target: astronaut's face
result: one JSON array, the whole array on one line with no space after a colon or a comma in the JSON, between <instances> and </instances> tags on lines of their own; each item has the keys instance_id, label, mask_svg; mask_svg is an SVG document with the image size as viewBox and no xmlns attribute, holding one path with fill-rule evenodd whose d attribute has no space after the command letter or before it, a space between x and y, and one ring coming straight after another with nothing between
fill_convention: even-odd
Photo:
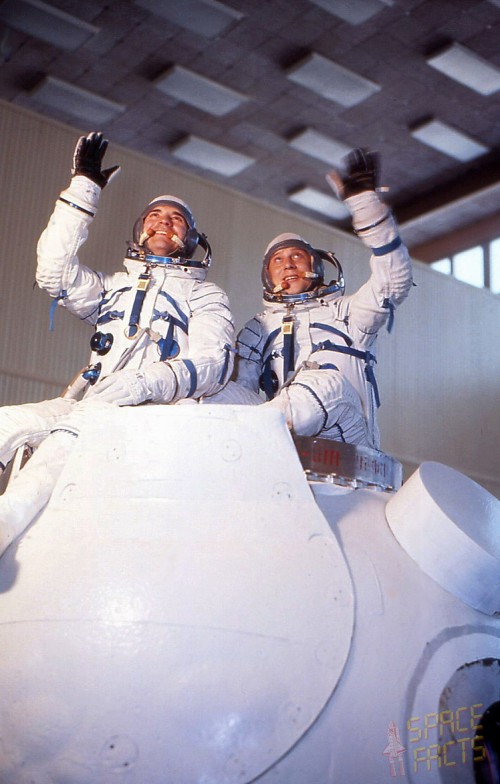
<instances>
[{"instance_id":1,"label":"astronaut's face","mask_svg":"<svg viewBox=\"0 0 500 784\"><path fill-rule=\"evenodd\" d=\"M311 281L310 277L306 277L311 271L311 256L305 249L294 247L286 247L275 252L271 257L268 264L268 269L269 277L274 288L278 287L287 294L301 294L311 288Z\"/></svg>"},{"instance_id":2,"label":"astronaut's face","mask_svg":"<svg viewBox=\"0 0 500 784\"><path fill-rule=\"evenodd\" d=\"M143 223L143 229L149 236L144 245L154 254L161 256L167 256L181 249L188 230L188 226L184 217L180 211L173 205L161 204L154 207L145 217Z\"/></svg>"}]
</instances>

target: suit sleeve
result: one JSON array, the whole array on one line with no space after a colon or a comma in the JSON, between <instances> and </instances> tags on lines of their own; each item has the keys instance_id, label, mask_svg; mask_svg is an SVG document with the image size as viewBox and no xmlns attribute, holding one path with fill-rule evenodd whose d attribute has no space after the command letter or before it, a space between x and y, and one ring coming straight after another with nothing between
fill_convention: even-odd
<instances>
[{"instance_id":1,"label":"suit sleeve","mask_svg":"<svg viewBox=\"0 0 500 784\"><path fill-rule=\"evenodd\" d=\"M61 305L80 318L91 323L101 300L104 288L102 275L80 264L77 254L81 245L87 240L89 226L95 215L101 189L90 180L82 176L74 176L71 181L69 188L61 193L47 226L40 238L37 247L37 261L36 280L39 287L44 290Z\"/></svg>"},{"instance_id":2,"label":"suit sleeve","mask_svg":"<svg viewBox=\"0 0 500 784\"><path fill-rule=\"evenodd\" d=\"M349 320L352 329L358 330L358 338L363 343L363 336L374 336L386 322L390 330L395 308L401 304L408 295L412 285L412 265L408 251L399 234L397 224L389 208L383 204L375 192L369 191L347 199L346 203L352 214L354 230L363 243L371 250L370 264L371 274L369 280L351 297L345 299L349 309Z\"/></svg>"}]
</instances>

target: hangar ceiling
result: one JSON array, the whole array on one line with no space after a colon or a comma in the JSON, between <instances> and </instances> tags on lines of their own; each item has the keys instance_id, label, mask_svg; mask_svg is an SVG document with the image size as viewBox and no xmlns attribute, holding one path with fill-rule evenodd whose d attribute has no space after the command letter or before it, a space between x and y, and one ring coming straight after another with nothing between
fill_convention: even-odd
<instances>
[{"instance_id":1,"label":"hangar ceiling","mask_svg":"<svg viewBox=\"0 0 500 784\"><path fill-rule=\"evenodd\" d=\"M207 0L16 0L0 2L0 98L76 127L102 130L111 141L268 202L345 229L349 224L325 181L325 174L350 147L364 146L381 152L382 184L389 187L387 198L398 216L405 241L424 258L436 257L452 236L456 245L500 235L500 0Z\"/></svg>"}]
</instances>

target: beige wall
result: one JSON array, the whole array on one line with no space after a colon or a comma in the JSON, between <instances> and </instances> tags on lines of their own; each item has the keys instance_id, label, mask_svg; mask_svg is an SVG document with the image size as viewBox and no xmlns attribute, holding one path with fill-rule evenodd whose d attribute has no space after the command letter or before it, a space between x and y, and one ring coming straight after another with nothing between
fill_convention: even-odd
<instances>
[{"instance_id":1,"label":"beige wall","mask_svg":"<svg viewBox=\"0 0 500 784\"><path fill-rule=\"evenodd\" d=\"M415 262L416 288L397 314L394 333L380 336L378 378L382 399L380 418L384 449L403 461L408 471L424 460L438 460L463 471L500 496L500 298L434 272L424 265ZM78 133L69 128L0 101L0 143L2 202L0 213L0 305L2 316L2 336L0 342L0 403L24 402L56 395L87 360L90 329L58 308L54 333L48 333L50 299L33 286L36 241L49 216L58 193L67 184L73 149ZM111 144L106 157L107 164L121 163L122 172L103 193L100 210L80 257L83 262L100 270L118 269L135 217L152 197L169 192L183 197L193 208L200 229L206 232L215 251L211 278L228 291L238 327L260 308L260 259L266 243L282 230L298 231L319 247L334 249L344 265L349 293L366 279L368 252L354 237L267 205Z\"/></svg>"}]
</instances>

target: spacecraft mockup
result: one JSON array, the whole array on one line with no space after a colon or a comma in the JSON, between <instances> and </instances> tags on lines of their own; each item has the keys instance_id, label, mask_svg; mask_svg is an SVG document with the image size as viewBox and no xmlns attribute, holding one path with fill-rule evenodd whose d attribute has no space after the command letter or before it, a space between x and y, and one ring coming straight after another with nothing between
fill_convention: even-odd
<instances>
[{"instance_id":1,"label":"spacecraft mockup","mask_svg":"<svg viewBox=\"0 0 500 784\"><path fill-rule=\"evenodd\" d=\"M500 502L468 478L441 464L426 463L398 489L398 464L382 454L309 439L293 441L280 414L263 407L188 405L117 408L90 418L43 514L0 559L0 783L10 784L387 784L398 779L414 784L491 784L499 782L500 670Z\"/></svg>"}]
</instances>

